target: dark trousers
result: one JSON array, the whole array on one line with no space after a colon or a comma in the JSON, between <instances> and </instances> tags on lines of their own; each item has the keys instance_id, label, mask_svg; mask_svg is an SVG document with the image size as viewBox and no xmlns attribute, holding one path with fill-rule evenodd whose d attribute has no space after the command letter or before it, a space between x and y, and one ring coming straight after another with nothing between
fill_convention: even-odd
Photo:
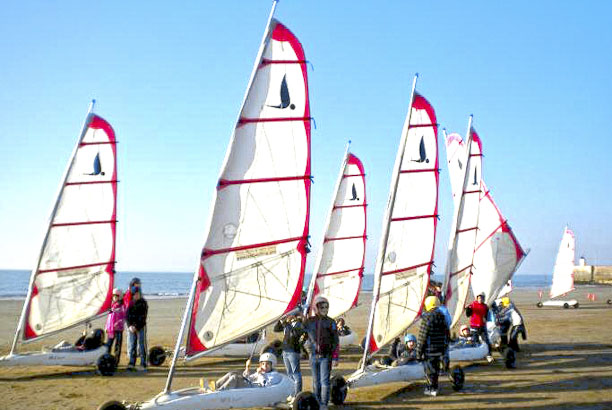
<instances>
[{"instance_id":1,"label":"dark trousers","mask_svg":"<svg viewBox=\"0 0 612 410\"><path fill-rule=\"evenodd\" d=\"M122 350L122 345L123 331L114 331L112 338L107 337L107 341L106 345L108 348L108 352L114 356L118 366ZM114 353L112 347L114 343Z\"/></svg>"},{"instance_id":2,"label":"dark trousers","mask_svg":"<svg viewBox=\"0 0 612 410\"><path fill-rule=\"evenodd\" d=\"M438 390L438 381L441 361L442 355L427 355L424 362L425 372L428 384L428 387L432 390Z\"/></svg>"},{"instance_id":3,"label":"dark trousers","mask_svg":"<svg viewBox=\"0 0 612 410\"><path fill-rule=\"evenodd\" d=\"M473 342L474 344L478 343L477 336L480 336L482 339L486 344L488 348L488 353L490 356L491 352L491 346L486 325L485 326L479 327L471 327L470 331L473 337Z\"/></svg>"}]
</instances>

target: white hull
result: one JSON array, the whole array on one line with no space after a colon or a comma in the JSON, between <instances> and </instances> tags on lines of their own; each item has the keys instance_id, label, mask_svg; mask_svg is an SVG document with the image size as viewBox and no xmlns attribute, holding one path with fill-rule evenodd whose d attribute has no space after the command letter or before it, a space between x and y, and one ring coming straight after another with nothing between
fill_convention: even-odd
<instances>
[{"instance_id":1,"label":"white hull","mask_svg":"<svg viewBox=\"0 0 612 410\"><path fill-rule=\"evenodd\" d=\"M89 351L75 351L71 350L65 351L46 351L34 353L26 353L9 355L0 357L0 366L87 366L96 365L99 358L108 352L106 346L102 346L97 349Z\"/></svg>"},{"instance_id":2,"label":"white hull","mask_svg":"<svg viewBox=\"0 0 612 410\"><path fill-rule=\"evenodd\" d=\"M385 366L367 366L364 371L359 370L354 373L348 378L347 383L350 388L358 388L371 386L380 384L398 382L404 382L412 380L419 380L425 377L424 367L422 362L416 362L409 364L395 367Z\"/></svg>"},{"instance_id":3,"label":"white hull","mask_svg":"<svg viewBox=\"0 0 612 410\"><path fill-rule=\"evenodd\" d=\"M268 387L261 387L234 389L213 392L197 388L191 388L180 390L166 394L161 394L149 401L142 403L138 409L153 409L158 408L169 409L184 409L188 410L203 409L251 408L252 407L273 407L278 404L286 402L287 397L293 393L294 385L292 381L286 376L282 374L282 381L278 384Z\"/></svg>"},{"instance_id":4,"label":"white hull","mask_svg":"<svg viewBox=\"0 0 612 410\"><path fill-rule=\"evenodd\" d=\"M351 331L348 335L344 336L339 336L339 342L341 347L345 347L351 345L357 345L357 336L355 332Z\"/></svg>"},{"instance_id":5,"label":"white hull","mask_svg":"<svg viewBox=\"0 0 612 410\"><path fill-rule=\"evenodd\" d=\"M488 347L485 343L481 343L474 346L461 346L451 345L449 349L449 357L451 362L464 361L475 361L484 359L487 355L488 351Z\"/></svg>"},{"instance_id":6,"label":"white hull","mask_svg":"<svg viewBox=\"0 0 612 410\"><path fill-rule=\"evenodd\" d=\"M570 300L550 300L543 302L542 301L542 306L549 307L567 307L577 307L578 305L578 301L574 299Z\"/></svg>"}]
</instances>

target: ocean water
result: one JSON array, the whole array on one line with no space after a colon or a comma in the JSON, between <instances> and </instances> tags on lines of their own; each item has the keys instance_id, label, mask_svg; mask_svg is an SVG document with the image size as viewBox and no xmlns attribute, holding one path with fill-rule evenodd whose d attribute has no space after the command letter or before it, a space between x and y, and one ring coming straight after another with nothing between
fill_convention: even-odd
<instances>
[{"instance_id":1,"label":"ocean water","mask_svg":"<svg viewBox=\"0 0 612 410\"><path fill-rule=\"evenodd\" d=\"M149 298L169 298L186 296L189 291L193 277L193 273L187 272L117 272L115 279L115 286L125 290L128 286L131 279L137 277L141 279L145 296ZM0 270L0 299L23 299L26 295L29 281L30 271L20 270ZM520 288L542 289L550 287L551 275L518 275L513 278L513 287ZM373 291L374 275L364 275L362 286L362 291ZM431 279L441 282L444 276L436 273ZM306 287L312 275L306 273L304 282Z\"/></svg>"}]
</instances>

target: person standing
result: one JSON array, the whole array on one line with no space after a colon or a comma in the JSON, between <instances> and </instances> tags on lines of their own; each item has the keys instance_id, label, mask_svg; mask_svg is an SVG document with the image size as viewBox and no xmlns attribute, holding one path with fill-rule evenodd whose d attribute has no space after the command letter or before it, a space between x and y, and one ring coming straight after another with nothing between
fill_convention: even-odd
<instances>
[{"instance_id":1,"label":"person standing","mask_svg":"<svg viewBox=\"0 0 612 410\"><path fill-rule=\"evenodd\" d=\"M141 290L141 280L137 277L135 277L130 280L129 286L124 295L123 300L125 306L128 308L132 300L132 296L136 291Z\"/></svg>"},{"instance_id":2,"label":"person standing","mask_svg":"<svg viewBox=\"0 0 612 410\"><path fill-rule=\"evenodd\" d=\"M327 316L329 309L329 302L325 297L319 296L314 300L314 315L305 321L304 327L308 335L307 349L310 356L310 364L312 372L312 389L320 404L322 409L326 409L330 396L330 376L332 364L337 365L338 361L339 345L339 340L336 323L334 320Z\"/></svg>"},{"instance_id":3,"label":"person standing","mask_svg":"<svg viewBox=\"0 0 612 410\"><path fill-rule=\"evenodd\" d=\"M107 335L107 342L108 352L114 355L117 365L119 365L122 348L122 344L123 332L125 324L126 308L122 299L122 293L120 289L116 288L113 291L111 307L107 320L105 328ZM113 353L112 351L113 343L115 345Z\"/></svg>"},{"instance_id":4,"label":"person standing","mask_svg":"<svg viewBox=\"0 0 612 410\"><path fill-rule=\"evenodd\" d=\"M294 393L287 400L292 401L302 390L302 376L300 367L301 349L302 344L301 339L305 332L301 317L299 314L288 315L288 316L276 324L274 328L274 332L283 332L282 354L283 360L288 376L294 383Z\"/></svg>"},{"instance_id":5,"label":"person standing","mask_svg":"<svg viewBox=\"0 0 612 410\"><path fill-rule=\"evenodd\" d=\"M489 363L493 361L493 357L491 355L491 347L486 325L486 319L488 312L488 306L484 303L485 299L485 293L477 294L476 300L471 303L466 309L466 314L470 319L470 327L474 336L476 337L480 336L486 344L488 348L488 352L486 358ZM473 343L477 343L476 339Z\"/></svg>"},{"instance_id":6,"label":"person standing","mask_svg":"<svg viewBox=\"0 0 612 410\"><path fill-rule=\"evenodd\" d=\"M430 296L425 299L425 311L422 315L422 319L417 344L417 350L416 355L418 359L424 361L424 366L428 384L424 392L427 395L436 397L439 390L438 381L441 362L447 353L450 338L449 331L444 315L438 308L439 304L439 299L435 296Z\"/></svg>"},{"instance_id":7,"label":"person standing","mask_svg":"<svg viewBox=\"0 0 612 410\"><path fill-rule=\"evenodd\" d=\"M147 357L146 324L148 309L148 304L142 295L139 289L132 294L132 301L127 310L128 341L129 351L128 350L129 360L128 369L134 371L137 357L137 345L138 347L138 352L141 358L141 369L146 372L147 366Z\"/></svg>"}]
</instances>

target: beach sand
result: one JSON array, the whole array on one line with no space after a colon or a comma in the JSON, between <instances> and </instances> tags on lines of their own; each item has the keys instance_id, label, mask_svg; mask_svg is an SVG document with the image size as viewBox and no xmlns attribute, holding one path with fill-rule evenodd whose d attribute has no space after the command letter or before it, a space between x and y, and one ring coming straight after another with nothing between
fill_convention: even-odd
<instances>
[{"instance_id":1,"label":"beach sand","mask_svg":"<svg viewBox=\"0 0 612 410\"><path fill-rule=\"evenodd\" d=\"M423 396L424 382L398 383L349 391L345 405L337 408L356 409L378 408L397 409L430 408L464 409L469 408L612 408L612 305L606 305L606 300L612 298L612 287L580 287L570 295L580 302L580 309L537 308L538 291L517 289L511 296L526 320L529 340L522 343L515 370L506 370L498 354L494 354L496 361L490 365L485 362L464 363L466 381L463 391L454 392L445 376L441 378L441 395L435 398ZM149 372L126 372L125 344L119 371L113 377L101 377L91 368L47 367L0 367L0 408L13 409L94 409L103 402L113 399L139 401L150 399L163 389L168 371L168 361L158 368L150 368ZM169 348L174 345L185 303L184 299L149 300L149 346L161 345ZM205 358L186 364L179 363L172 388L180 388L198 385L201 377L216 379L231 370L242 370L245 359ZM0 301L0 354L8 353L22 305L22 301ZM359 307L347 314L347 323L363 337L370 304L370 295L362 295ZM361 356L357 347L341 352L340 365L332 373L348 375L355 369ZM51 346L62 339L74 342L82 329L73 329L43 342ZM307 361L303 361L304 389L311 390L310 372ZM20 347L22 351L39 350L43 343L35 344ZM587 301L587 293L595 293L598 298L595 302ZM279 335L268 331L268 339L272 340Z\"/></svg>"}]
</instances>

